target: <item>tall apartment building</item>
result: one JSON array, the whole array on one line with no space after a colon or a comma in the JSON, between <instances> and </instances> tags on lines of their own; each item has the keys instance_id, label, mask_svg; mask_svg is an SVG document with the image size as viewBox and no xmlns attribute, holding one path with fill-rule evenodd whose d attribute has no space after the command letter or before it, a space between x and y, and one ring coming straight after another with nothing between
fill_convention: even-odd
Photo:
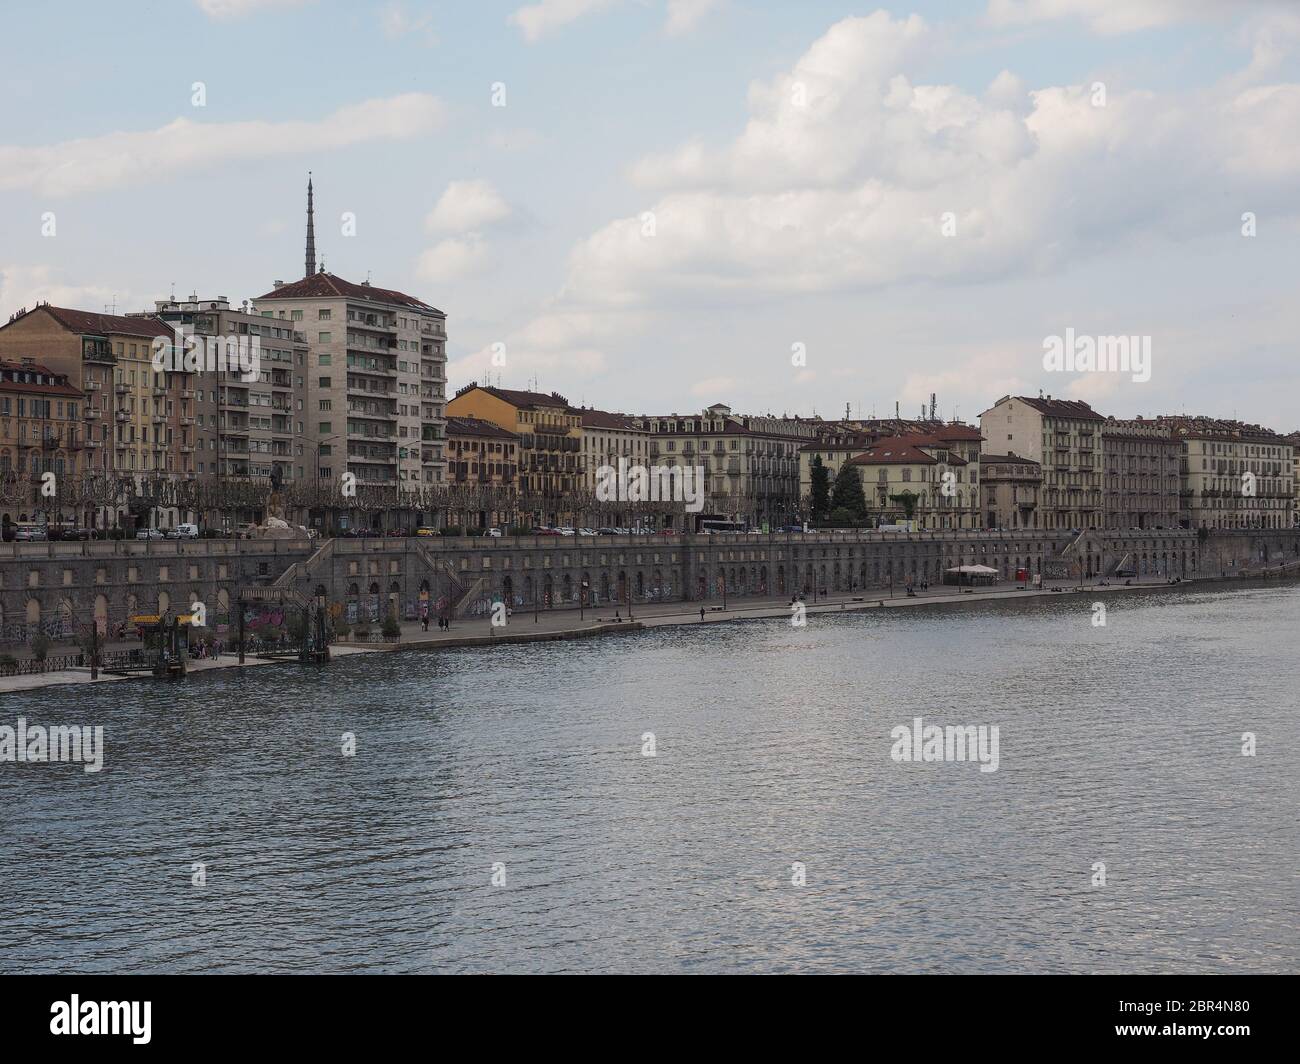
<instances>
[{"instance_id":1,"label":"tall apartment building","mask_svg":"<svg viewBox=\"0 0 1300 1064\"><path fill-rule=\"evenodd\" d=\"M702 469L706 484L704 514L752 525L775 527L793 520L800 504L800 447L819 438L826 423L804 419L757 415L734 415L726 404L716 404L694 415L639 416L634 420L651 434L649 457L651 465L694 466Z\"/></svg>"},{"instance_id":2,"label":"tall apartment building","mask_svg":"<svg viewBox=\"0 0 1300 1064\"><path fill-rule=\"evenodd\" d=\"M1170 436L1168 429L1155 422L1141 419L1123 420L1108 417L1102 427L1105 527L1113 529L1179 528L1181 479L1180 472L1182 445Z\"/></svg>"},{"instance_id":3,"label":"tall apartment building","mask_svg":"<svg viewBox=\"0 0 1300 1064\"><path fill-rule=\"evenodd\" d=\"M458 390L447 406L448 416L480 418L519 436L519 486L522 506L528 507L527 516L532 523L553 525L566 523L573 514L573 494L584 489L586 473L582 456L582 414L560 394L481 386L474 382Z\"/></svg>"},{"instance_id":4,"label":"tall apartment building","mask_svg":"<svg viewBox=\"0 0 1300 1064\"><path fill-rule=\"evenodd\" d=\"M308 345L303 334L291 323L232 308L225 297L204 301L192 297L189 301L157 301L157 318L203 341L219 341L212 352L218 356L211 367L201 364L193 379L193 388L181 393L176 430L182 472L215 477L267 477L284 484L314 478L314 448L307 445L305 400ZM251 378L230 366L230 359L256 351L256 375Z\"/></svg>"},{"instance_id":5,"label":"tall apartment building","mask_svg":"<svg viewBox=\"0 0 1300 1064\"><path fill-rule=\"evenodd\" d=\"M1084 401L1056 400L1051 397L1004 396L980 415L980 430L984 438L983 448L992 455L1012 452L1039 463L1041 471L1040 526L1049 529L1087 529L1103 527L1103 468L1101 430L1105 419Z\"/></svg>"},{"instance_id":6,"label":"tall apartment building","mask_svg":"<svg viewBox=\"0 0 1300 1064\"><path fill-rule=\"evenodd\" d=\"M306 347L304 414L308 464L320 482L336 482L343 472L353 472L359 484L394 486L399 492L446 483L445 432L445 315L434 307L398 291L345 280L333 274L319 272L298 282L277 285L254 301L254 313L263 318L275 318L304 336Z\"/></svg>"},{"instance_id":7,"label":"tall apartment building","mask_svg":"<svg viewBox=\"0 0 1300 1064\"><path fill-rule=\"evenodd\" d=\"M1270 429L1233 420L1196 416L1166 416L1155 419L1181 446L1182 507L1181 520L1185 527L1215 529L1292 527L1294 504L1294 444Z\"/></svg>"}]
</instances>

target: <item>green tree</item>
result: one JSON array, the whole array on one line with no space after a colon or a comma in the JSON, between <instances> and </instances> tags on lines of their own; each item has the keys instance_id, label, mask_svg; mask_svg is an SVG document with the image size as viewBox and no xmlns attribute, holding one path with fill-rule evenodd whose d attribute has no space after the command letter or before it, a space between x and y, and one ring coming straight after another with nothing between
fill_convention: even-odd
<instances>
[{"instance_id":1,"label":"green tree","mask_svg":"<svg viewBox=\"0 0 1300 1064\"><path fill-rule=\"evenodd\" d=\"M813 518L817 518L825 514L829 507L830 499L830 482L829 471L822 462L820 455L816 455L813 460L811 468L811 509Z\"/></svg>"},{"instance_id":2,"label":"green tree","mask_svg":"<svg viewBox=\"0 0 1300 1064\"><path fill-rule=\"evenodd\" d=\"M904 516L906 520L912 520L918 496L919 495L909 490L907 490L899 494L890 495L889 499L902 507L904 511Z\"/></svg>"},{"instance_id":3,"label":"green tree","mask_svg":"<svg viewBox=\"0 0 1300 1064\"><path fill-rule=\"evenodd\" d=\"M832 492L831 505L832 510L845 510L853 515L854 520L860 520L866 513L867 505L858 466L853 465L847 458L836 475Z\"/></svg>"}]
</instances>

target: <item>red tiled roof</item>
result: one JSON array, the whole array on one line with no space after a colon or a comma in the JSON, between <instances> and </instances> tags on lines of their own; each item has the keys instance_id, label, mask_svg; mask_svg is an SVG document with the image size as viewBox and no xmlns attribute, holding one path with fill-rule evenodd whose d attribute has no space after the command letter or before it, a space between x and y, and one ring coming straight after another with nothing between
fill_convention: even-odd
<instances>
[{"instance_id":1,"label":"red tiled roof","mask_svg":"<svg viewBox=\"0 0 1300 1064\"><path fill-rule=\"evenodd\" d=\"M47 395L60 395L81 398L83 392L68 383L66 375L57 373L40 364L16 362L8 360L0 360L0 391L9 392L26 392ZM53 379L49 383L27 382L9 379L7 374L12 372L24 372L41 374Z\"/></svg>"},{"instance_id":2,"label":"red tiled roof","mask_svg":"<svg viewBox=\"0 0 1300 1064\"><path fill-rule=\"evenodd\" d=\"M160 336L173 336L173 330L166 324L151 315L141 316L123 316L44 305L32 309L29 313L44 310L67 330L80 334L103 336L112 334L150 338Z\"/></svg>"},{"instance_id":3,"label":"red tiled roof","mask_svg":"<svg viewBox=\"0 0 1300 1064\"><path fill-rule=\"evenodd\" d=\"M603 411L590 408L578 408L569 412L581 414L581 423L584 428L603 429L626 431L637 429L630 416L620 413Z\"/></svg>"},{"instance_id":4,"label":"red tiled roof","mask_svg":"<svg viewBox=\"0 0 1300 1064\"><path fill-rule=\"evenodd\" d=\"M885 439L864 452L849 460L849 464L858 465L906 464L938 464L939 460L921 450L915 445L896 437Z\"/></svg>"},{"instance_id":5,"label":"red tiled roof","mask_svg":"<svg viewBox=\"0 0 1300 1064\"><path fill-rule=\"evenodd\" d=\"M446 433L448 437L455 436L470 436L489 437L516 440L520 439L517 434L484 419L472 417L449 415L446 419Z\"/></svg>"},{"instance_id":6,"label":"red tiled roof","mask_svg":"<svg viewBox=\"0 0 1300 1064\"><path fill-rule=\"evenodd\" d=\"M256 298L255 302L263 300L306 298L326 298L339 297L406 306L439 314L442 312L418 299L396 290L386 289L368 284L356 284L330 273L318 272L301 280L285 284Z\"/></svg>"},{"instance_id":7,"label":"red tiled roof","mask_svg":"<svg viewBox=\"0 0 1300 1064\"><path fill-rule=\"evenodd\" d=\"M528 409L539 407L563 407L569 409L568 399L557 393L549 395L530 391L508 389L472 384L457 392L455 398L470 391L477 389L518 407Z\"/></svg>"}]
</instances>

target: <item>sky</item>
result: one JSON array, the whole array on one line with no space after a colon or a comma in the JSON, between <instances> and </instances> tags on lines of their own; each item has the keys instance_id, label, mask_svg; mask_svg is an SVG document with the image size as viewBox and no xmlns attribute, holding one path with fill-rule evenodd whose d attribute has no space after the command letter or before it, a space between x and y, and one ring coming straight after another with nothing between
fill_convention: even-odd
<instances>
[{"instance_id":1,"label":"sky","mask_svg":"<svg viewBox=\"0 0 1300 1064\"><path fill-rule=\"evenodd\" d=\"M317 249L330 273L411 293L448 314L449 391L475 381L561 392L573 403L648 414L694 412L719 401L745 413L916 416L935 394L939 415L973 421L1001 395L1043 393L1084 400L1118 418L1192 412L1300 430L1300 1L1286 0L917 0L904 6L747 0L536 0L532 3L297 0L120 0L114 4L7 0L0 66L0 314L41 301L93 310L142 311L168 295L251 299L303 273L306 174L314 175ZM1065 334L1150 338L1150 374L1047 370L1044 345Z\"/></svg>"}]
</instances>

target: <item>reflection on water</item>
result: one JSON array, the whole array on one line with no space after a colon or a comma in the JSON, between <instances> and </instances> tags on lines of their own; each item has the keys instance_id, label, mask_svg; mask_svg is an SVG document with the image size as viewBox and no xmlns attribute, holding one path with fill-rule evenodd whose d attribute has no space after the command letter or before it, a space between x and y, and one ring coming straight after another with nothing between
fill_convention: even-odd
<instances>
[{"instance_id":1,"label":"reflection on water","mask_svg":"<svg viewBox=\"0 0 1300 1064\"><path fill-rule=\"evenodd\" d=\"M806 629L775 621L654 631L630 638L342 658L321 671L282 665L192 677L182 685L135 681L0 697L0 722L104 724L107 760L97 775L73 765L0 764L1 971L1285 971L1300 964L1297 807L1299 588L1276 588L1108 595L1108 625L1096 628L1084 597L812 616ZM1000 768L892 762L890 730L919 716L932 723L1000 726ZM1258 757L1240 756L1245 731L1257 734ZM356 756L340 756L343 733L356 734ZM207 886L191 886L193 863L206 864ZM1092 887L1094 863L1106 864L1107 886ZM643 733L653 732L657 757L642 757ZM791 885L793 863L806 865L806 886Z\"/></svg>"}]
</instances>

